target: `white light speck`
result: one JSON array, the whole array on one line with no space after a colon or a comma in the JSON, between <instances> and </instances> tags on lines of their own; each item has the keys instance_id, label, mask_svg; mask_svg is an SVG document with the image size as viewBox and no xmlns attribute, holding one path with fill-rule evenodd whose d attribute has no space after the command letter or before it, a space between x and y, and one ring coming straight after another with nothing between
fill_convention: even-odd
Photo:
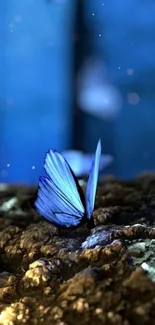
<instances>
[{"instance_id":1,"label":"white light speck","mask_svg":"<svg viewBox=\"0 0 155 325\"><path fill-rule=\"evenodd\" d=\"M92 13L92 16L94 16L94 13Z\"/></svg>"},{"instance_id":2,"label":"white light speck","mask_svg":"<svg viewBox=\"0 0 155 325\"><path fill-rule=\"evenodd\" d=\"M120 71L120 66L118 68Z\"/></svg>"},{"instance_id":3,"label":"white light speck","mask_svg":"<svg viewBox=\"0 0 155 325\"><path fill-rule=\"evenodd\" d=\"M10 164L8 162L7 167L10 167Z\"/></svg>"},{"instance_id":4,"label":"white light speck","mask_svg":"<svg viewBox=\"0 0 155 325\"><path fill-rule=\"evenodd\" d=\"M33 171L35 168L35 166L32 166Z\"/></svg>"},{"instance_id":5,"label":"white light speck","mask_svg":"<svg viewBox=\"0 0 155 325\"><path fill-rule=\"evenodd\" d=\"M99 34L99 38L100 37L103 35Z\"/></svg>"},{"instance_id":6,"label":"white light speck","mask_svg":"<svg viewBox=\"0 0 155 325\"><path fill-rule=\"evenodd\" d=\"M102 6L104 6L104 3L102 3Z\"/></svg>"}]
</instances>

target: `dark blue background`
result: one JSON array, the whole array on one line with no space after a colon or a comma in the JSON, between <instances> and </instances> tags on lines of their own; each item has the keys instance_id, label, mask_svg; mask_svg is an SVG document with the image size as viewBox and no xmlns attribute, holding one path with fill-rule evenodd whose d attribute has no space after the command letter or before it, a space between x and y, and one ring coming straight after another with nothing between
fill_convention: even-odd
<instances>
[{"instance_id":1,"label":"dark blue background","mask_svg":"<svg viewBox=\"0 0 155 325\"><path fill-rule=\"evenodd\" d=\"M59 151L74 148L90 152L94 151L98 138L101 137L105 152L114 155L115 160L109 171L120 177L130 178L143 171L155 169L155 27L155 2L151 0L145 1L85 0L81 1L69 0L50 1L42 0L9 0L0 2L0 181L36 183L40 174L42 174L42 165L45 152L50 148L55 148ZM110 121L81 112L76 101L75 77L86 57L92 55L100 56L106 65L112 80L122 94L123 102L123 107L118 117ZM140 99L137 105L130 104L127 99L128 93L137 93ZM133 76L126 75L127 68L132 68L134 72Z\"/></svg>"}]
</instances>

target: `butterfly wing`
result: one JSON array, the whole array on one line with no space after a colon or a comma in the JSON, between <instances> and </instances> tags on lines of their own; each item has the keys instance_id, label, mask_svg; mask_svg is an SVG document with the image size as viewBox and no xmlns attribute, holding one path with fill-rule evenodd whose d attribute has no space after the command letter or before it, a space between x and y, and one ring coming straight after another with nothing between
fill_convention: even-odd
<instances>
[{"instance_id":1,"label":"butterfly wing","mask_svg":"<svg viewBox=\"0 0 155 325\"><path fill-rule=\"evenodd\" d=\"M62 226L69 227L76 226L81 223L85 213L85 209L83 204L84 198L82 191L74 174L66 160L65 160L61 154L55 151L50 150L46 155L45 160L44 167L48 177L40 177L39 184L38 195L35 204L37 210L43 217L47 219L54 224L58 226Z\"/></svg>"},{"instance_id":2,"label":"butterfly wing","mask_svg":"<svg viewBox=\"0 0 155 325\"><path fill-rule=\"evenodd\" d=\"M89 219L91 218L94 207L95 198L97 185L99 169L100 158L101 154L101 141L99 140L96 151L95 156L95 157L92 164L90 173L87 184L86 189L86 196L85 200L87 217Z\"/></svg>"}]
</instances>

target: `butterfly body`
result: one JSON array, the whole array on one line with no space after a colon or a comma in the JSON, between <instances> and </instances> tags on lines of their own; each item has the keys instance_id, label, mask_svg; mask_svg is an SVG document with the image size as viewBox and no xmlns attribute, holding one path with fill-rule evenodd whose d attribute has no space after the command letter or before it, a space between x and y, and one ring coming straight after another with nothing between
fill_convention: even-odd
<instances>
[{"instance_id":1,"label":"butterfly body","mask_svg":"<svg viewBox=\"0 0 155 325\"><path fill-rule=\"evenodd\" d=\"M86 187L85 196L78 182L77 178L69 165L62 155L56 151L49 150L45 158L44 168L47 175L46 177L40 177L39 181L39 185L37 198L35 202L35 206L38 213L46 219L58 227L66 228L77 227L87 221L88 226L93 226L93 221L92 214L93 212L98 178L99 164L101 152L101 143L99 140L97 147L94 160L92 164L90 173Z\"/></svg>"}]
</instances>

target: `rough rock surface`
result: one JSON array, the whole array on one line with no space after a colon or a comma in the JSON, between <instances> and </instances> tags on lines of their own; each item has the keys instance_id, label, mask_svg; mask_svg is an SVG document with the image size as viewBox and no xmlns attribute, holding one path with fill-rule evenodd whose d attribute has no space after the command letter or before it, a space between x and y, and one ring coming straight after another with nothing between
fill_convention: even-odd
<instances>
[{"instance_id":1,"label":"rough rock surface","mask_svg":"<svg viewBox=\"0 0 155 325\"><path fill-rule=\"evenodd\" d=\"M42 324L47 325L98 325L102 324L109 325L150 325L155 324L155 174L145 174L138 177L132 182L121 182L109 177L101 181L98 188L94 213L95 227L90 231L85 225L75 230L64 230L58 229L37 215L33 207L33 203L36 192L36 188L16 187L8 187L2 183L0 187L0 325L12 325L21 324L38 325Z\"/></svg>"}]
</instances>

